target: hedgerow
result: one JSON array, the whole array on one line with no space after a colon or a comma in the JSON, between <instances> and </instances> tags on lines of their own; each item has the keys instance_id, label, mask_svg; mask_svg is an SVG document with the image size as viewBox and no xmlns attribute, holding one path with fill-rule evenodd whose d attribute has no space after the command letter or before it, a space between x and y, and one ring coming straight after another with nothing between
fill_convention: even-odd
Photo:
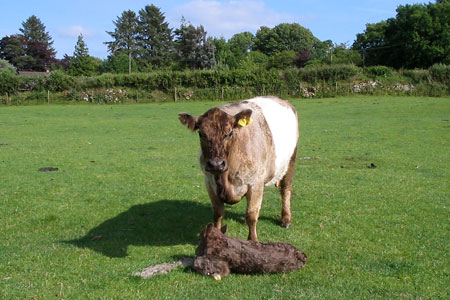
<instances>
[{"instance_id":1,"label":"hedgerow","mask_svg":"<svg viewBox=\"0 0 450 300\"><path fill-rule=\"evenodd\" d=\"M191 71L156 71L149 73L117 74L105 74L88 77L72 77L61 71L54 71L48 76L18 76L9 71L0 72L0 100L4 102L1 97L30 92L46 91L49 99L49 92L62 93L64 99L84 101L87 95L92 95L89 101L102 103L136 101L153 101L157 95L166 95L161 99L186 100L229 100L240 99L253 96L271 94L288 97L324 97L353 94L405 94L441 96L450 94L450 66L441 64L432 66L427 70L403 70L397 71L391 68L383 66L375 66L363 68L347 64L335 64L337 65L308 66L304 68L272 69L203 70ZM115 101L109 101L111 92L120 90L127 92Z\"/></svg>"}]
</instances>

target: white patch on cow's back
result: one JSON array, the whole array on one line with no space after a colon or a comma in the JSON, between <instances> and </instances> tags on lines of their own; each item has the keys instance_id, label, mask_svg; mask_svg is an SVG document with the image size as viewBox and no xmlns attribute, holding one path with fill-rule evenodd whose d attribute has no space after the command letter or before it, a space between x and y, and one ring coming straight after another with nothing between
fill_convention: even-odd
<instances>
[{"instance_id":1,"label":"white patch on cow's back","mask_svg":"<svg viewBox=\"0 0 450 300\"><path fill-rule=\"evenodd\" d=\"M269 97L256 97L258 98L249 99L248 101L258 105L261 109L272 134L275 151L275 176L265 185L272 185L283 178L288 169L289 163L292 156L297 145L298 137L298 120L296 115L290 107L282 105L276 100Z\"/></svg>"}]
</instances>

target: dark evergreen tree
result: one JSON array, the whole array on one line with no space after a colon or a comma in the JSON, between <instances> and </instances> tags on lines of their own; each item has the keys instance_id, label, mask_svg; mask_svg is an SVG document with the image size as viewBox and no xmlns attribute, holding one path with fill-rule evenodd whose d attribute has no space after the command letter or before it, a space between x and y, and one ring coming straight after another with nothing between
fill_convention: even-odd
<instances>
[{"instance_id":1,"label":"dark evergreen tree","mask_svg":"<svg viewBox=\"0 0 450 300\"><path fill-rule=\"evenodd\" d=\"M32 70L36 64L36 59L31 56L26 54L26 44L24 39L22 35L17 34L15 35L7 36L3 37L0 41L0 58L4 59L8 61L14 65L18 70Z\"/></svg>"},{"instance_id":2,"label":"dark evergreen tree","mask_svg":"<svg viewBox=\"0 0 450 300\"><path fill-rule=\"evenodd\" d=\"M77 41L73 57L70 62L69 70L68 71L70 75L77 76L87 76L96 75L100 66L101 61L100 60L89 55L89 52L86 44L84 41L83 36L84 35L80 34Z\"/></svg>"},{"instance_id":3,"label":"dark evergreen tree","mask_svg":"<svg viewBox=\"0 0 450 300\"><path fill-rule=\"evenodd\" d=\"M129 10L123 12L121 16L117 17L117 20L113 22L116 27L113 32L106 32L115 40L111 42L106 42L108 49L112 56L121 56L125 53L128 57L128 73L131 73L132 69L132 60L136 58L138 51L138 19L135 12ZM114 60L113 58L110 59Z\"/></svg>"},{"instance_id":4,"label":"dark evergreen tree","mask_svg":"<svg viewBox=\"0 0 450 300\"><path fill-rule=\"evenodd\" d=\"M26 55L34 58L34 63L23 67L38 71L44 71L50 68L51 65L56 62L55 56L56 52L52 46L53 42L50 35L46 30L44 25L39 18L33 15L24 22L22 22L22 28L18 29L22 33Z\"/></svg>"},{"instance_id":5,"label":"dark evergreen tree","mask_svg":"<svg viewBox=\"0 0 450 300\"><path fill-rule=\"evenodd\" d=\"M166 21L164 15L159 8L153 5L148 5L139 11L138 22L138 36L139 54L141 61L142 61L155 67L160 68L168 65L172 58L173 50L173 43L172 30Z\"/></svg>"},{"instance_id":6,"label":"dark evergreen tree","mask_svg":"<svg viewBox=\"0 0 450 300\"><path fill-rule=\"evenodd\" d=\"M183 18L181 24L180 28L175 30L175 47L177 55L177 60L182 68L199 69L208 68L212 68L216 66L215 53L215 47L212 38L207 38L207 33L202 25L195 27Z\"/></svg>"}]
</instances>

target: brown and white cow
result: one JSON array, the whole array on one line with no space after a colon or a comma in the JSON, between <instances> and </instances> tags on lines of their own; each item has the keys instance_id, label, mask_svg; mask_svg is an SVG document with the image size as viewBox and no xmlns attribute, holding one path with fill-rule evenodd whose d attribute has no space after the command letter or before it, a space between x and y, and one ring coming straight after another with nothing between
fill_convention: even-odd
<instances>
[{"instance_id":1,"label":"brown and white cow","mask_svg":"<svg viewBox=\"0 0 450 300\"><path fill-rule=\"evenodd\" d=\"M264 186L276 184L280 189L282 200L282 208L281 225L288 228L291 222L290 204L296 152L299 133L297 114L293 106L287 102L275 97L258 97L245 101L212 108L199 117L184 113L179 114L179 121L193 131L198 131L201 145L200 166L205 175L205 184L212 203L214 214L214 224L216 228L221 228L221 223L224 216L224 203L233 204L239 202L245 195L247 199L246 222L249 228L249 240L257 241L256 226L263 197Z\"/></svg>"}]
</instances>

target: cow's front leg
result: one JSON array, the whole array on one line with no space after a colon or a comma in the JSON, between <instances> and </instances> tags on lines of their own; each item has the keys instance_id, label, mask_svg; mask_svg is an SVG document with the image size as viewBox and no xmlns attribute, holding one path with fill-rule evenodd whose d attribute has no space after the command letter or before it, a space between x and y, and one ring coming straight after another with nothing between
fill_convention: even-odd
<instances>
[{"instance_id":1,"label":"cow's front leg","mask_svg":"<svg viewBox=\"0 0 450 300\"><path fill-rule=\"evenodd\" d=\"M209 177L205 177L205 182L208 194L210 198L213 210L213 214L214 226L219 229L221 229L222 225L222 220L224 216L225 212L224 203L218 197L215 190L215 186L210 182L214 182Z\"/></svg>"},{"instance_id":2,"label":"cow's front leg","mask_svg":"<svg viewBox=\"0 0 450 300\"><path fill-rule=\"evenodd\" d=\"M211 198L212 202L213 210L214 226L219 229L221 229L222 225L222 221L225 213L224 203L217 199L213 200Z\"/></svg>"},{"instance_id":3,"label":"cow's front leg","mask_svg":"<svg viewBox=\"0 0 450 300\"><path fill-rule=\"evenodd\" d=\"M259 184L254 186L250 186L246 195L247 199L246 222L249 228L249 232L248 239L256 242L258 241L256 227L258 221L259 215L260 210L263 197L264 184Z\"/></svg>"}]
</instances>

